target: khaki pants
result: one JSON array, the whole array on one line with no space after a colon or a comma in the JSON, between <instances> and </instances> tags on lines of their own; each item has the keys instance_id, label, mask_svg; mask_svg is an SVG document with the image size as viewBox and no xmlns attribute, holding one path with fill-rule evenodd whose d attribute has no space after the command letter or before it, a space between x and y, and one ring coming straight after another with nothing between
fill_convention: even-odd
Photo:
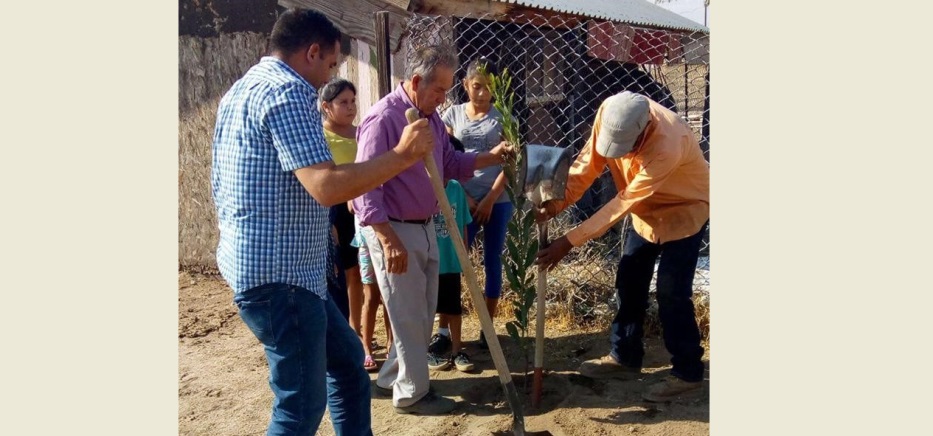
<instances>
[{"instance_id":1,"label":"khaki pants","mask_svg":"<svg viewBox=\"0 0 933 436\"><path fill-rule=\"evenodd\" d=\"M392 386L394 407L404 407L413 404L427 394L429 387L429 372L427 364L427 347L432 332L437 301L439 259L434 223L430 222L426 225L390 222L392 227L406 248L408 256L408 268L405 274L388 274L383 249L371 227L360 228L369 248L373 266L384 304L388 312L393 332L393 346L377 377L377 385L386 388Z\"/></svg>"}]
</instances>

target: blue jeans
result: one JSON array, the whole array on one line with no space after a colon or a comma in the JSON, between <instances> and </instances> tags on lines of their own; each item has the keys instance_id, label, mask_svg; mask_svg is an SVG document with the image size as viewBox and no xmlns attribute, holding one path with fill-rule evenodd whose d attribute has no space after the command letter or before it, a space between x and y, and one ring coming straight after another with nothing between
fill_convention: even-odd
<instances>
[{"instance_id":1,"label":"blue jeans","mask_svg":"<svg viewBox=\"0 0 933 436\"><path fill-rule=\"evenodd\" d=\"M501 257L504 251L507 228L507 224L512 215L514 207L510 202L494 203L488 222L482 226L484 234L483 245L483 260L485 275L485 297L490 298L500 298L502 289L502 264ZM468 248L472 246L481 225L474 221L468 225Z\"/></svg>"},{"instance_id":2,"label":"blue jeans","mask_svg":"<svg viewBox=\"0 0 933 436\"><path fill-rule=\"evenodd\" d=\"M641 237L630 226L626 231L622 256L617 272L616 283L620 307L611 327L610 339L612 347L610 354L619 362L630 367L641 368L644 354L643 337L643 328L648 302L649 290L656 260L660 257L658 268L657 289L658 308L665 346L672 357L672 375L689 382L702 381L704 368L701 358L704 352L702 348L692 300L693 281L699 254L699 250L706 225L698 233L686 238L659 244L655 244Z\"/></svg>"},{"instance_id":3,"label":"blue jeans","mask_svg":"<svg viewBox=\"0 0 933 436\"><path fill-rule=\"evenodd\" d=\"M282 284L266 284L235 295L234 300L241 318L263 345L270 371L269 383L275 397L267 435L311 435L316 432L327 405L337 435L371 435L370 394L370 380L362 365L364 356L360 341L331 299L325 301L310 291L300 287Z\"/></svg>"}]
</instances>

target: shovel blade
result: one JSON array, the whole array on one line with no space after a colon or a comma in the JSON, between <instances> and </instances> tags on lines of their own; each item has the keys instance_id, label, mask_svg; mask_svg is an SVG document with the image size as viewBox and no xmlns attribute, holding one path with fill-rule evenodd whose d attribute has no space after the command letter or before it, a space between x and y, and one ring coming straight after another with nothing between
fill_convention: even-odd
<instances>
[{"instance_id":1,"label":"shovel blade","mask_svg":"<svg viewBox=\"0 0 933 436\"><path fill-rule=\"evenodd\" d=\"M522 148L522 163L519 169L519 179L523 182L522 191L531 202L538 206L549 200L560 200L564 199L569 170L572 163L571 151L567 148L535 144L528 144Z\"/></svg>"}]
</instances>

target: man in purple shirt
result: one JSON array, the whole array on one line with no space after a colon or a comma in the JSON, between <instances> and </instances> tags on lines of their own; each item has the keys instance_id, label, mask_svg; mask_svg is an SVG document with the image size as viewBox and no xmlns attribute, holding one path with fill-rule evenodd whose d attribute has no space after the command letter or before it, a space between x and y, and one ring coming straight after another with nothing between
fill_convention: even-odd
<instances>
[{"instance_id":1,"label":"man in purple shirt","mask_svg":"<svg viewBox=\"0 0 933 436\"><path fill-rule=\"evenodd\" d=\"M429 376L427 362L427 347L433 327L438 291L438 250L432 218L438 211L438 204L423 162L418 162L378 187L354 200L353 206L360 219L361 232L369 248L384 304L387 309L394 333L394 345L376 380L377 394L387 395L390 390L397 413L432 414L445 414L457 406L453 400L435 395L429 388ZM455 151L450 144L446 129L435 109L446 100L446 93L453 85L457 59L454 50L448 47L430 46L417 51L407 67L407 80L373 106L361 122L357 131L358 148L356 162L364 162L375 158L395 148L407 123L405 111L413 106L428 120L435 144L433 154L442 178L466 180L472 177L475 169L502 163L512 148L503 142L487 153L464 153Z\"/></svg>"}]
</instances>

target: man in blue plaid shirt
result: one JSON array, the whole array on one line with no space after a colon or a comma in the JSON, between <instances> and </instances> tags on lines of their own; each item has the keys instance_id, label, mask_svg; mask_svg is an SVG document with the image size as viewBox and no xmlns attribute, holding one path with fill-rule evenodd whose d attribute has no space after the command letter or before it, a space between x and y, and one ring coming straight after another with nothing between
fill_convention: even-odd
<instances>
[{"instance_id":1,"label":"man in blue plaid shirt","mask_svg":"<svg viewBox=\"0 0 933 436\"><path fill-rule=\"evenodd\" d=\"M335 166L325 140L317 100L317 89L330 78L340 51L340 32L325 16L316 11L292 9L280 15L271 33L271 55L263 58L235 83L222 99L218 108L213 147L212 190L220 232L216 261L223 276L233 290L240 317L263 345L270 370L269 384L275 396L268 435L312 435L317 429L328 404L337 435L371 434L369 378L362 366L363 356L360 341L327 294L326 275L329 236L328 207L359 196L398 174L431 151L435 143L426 119L407 126L396 148L367 162Z\"/></svg>"}]
</instances>

